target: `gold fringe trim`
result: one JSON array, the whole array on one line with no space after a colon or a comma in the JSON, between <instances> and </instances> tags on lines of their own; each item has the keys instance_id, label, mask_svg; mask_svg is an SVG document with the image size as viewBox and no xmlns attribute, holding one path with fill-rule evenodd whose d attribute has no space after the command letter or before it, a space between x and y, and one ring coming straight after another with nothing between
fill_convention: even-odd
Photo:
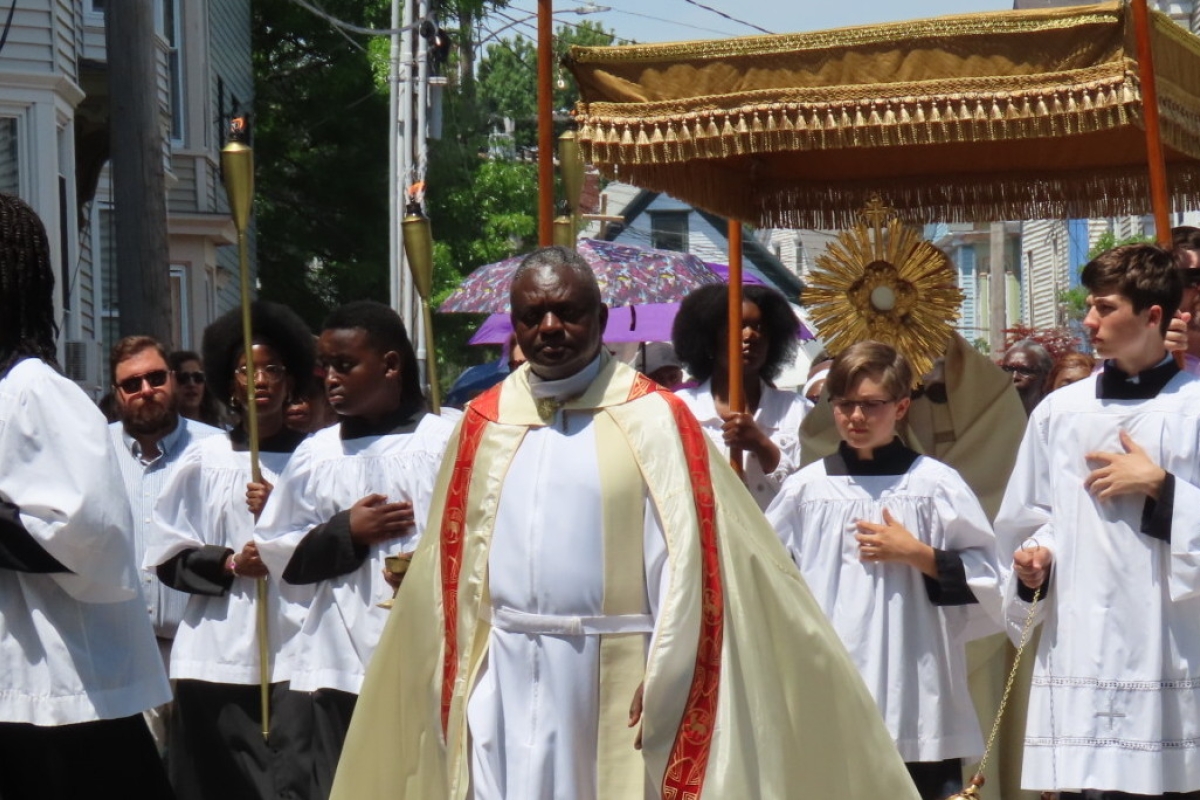
<instances>
[{"instance_id":1,"label":"gold fringe trim","mask_svg":"<svg viewBox=\"0 0 1200 800\"><path fill-rule=\"evenodd\" d=\"M838 230L855 224L859 211L877 194L908 223L979 222L1002 220L1093 218L1149 213L1151 207L1147 170L1139 167L1049 175L1016 173L959 177L936 176L851 183L792 182L775 186L754 171L738 170L734 165L681 167L610 165L602 170L606 175L654 191L661 191L715 214L765 227ZM1173 212L1200 207L1200 163L1172 162L1167 166Z\"/></svg>"},{"instance_id":2,"label":"gold fringe trim","mask_svg":"<svg viewBox=\"0 0 1200 800\"><path fill-rule=\"evenodd\" d=\"M604 117L585 112L578 114L579 139L586 158L596 166L669 164L698 159L858 147L879 147L958 142L985 142L1076 135L1122 127L1140 119L1140 89L1135 75L1125 71L1108 79L1032 92L969 92L930 97L903 96L856 101L762 104L728 111L710 110L658 118ZM1184 145L1200 133L1200 110L1192 105L1195 98L1180 92L1164 93L1163 111L1182 137L1171 145L1191 154L1200 144Z\"/></svg>"},{"instance_id":3,"label":"gold fringe trim","mask_svg":"<svg viewBox=\"0 0 1200 800\"><path fill-rule=\"evenodd\" d=\"M792 53L796 51L868 46L889 43L925 40L943 41L954 36L993 36L1009 34L1023 34L1083 27L1091 25L1108 27L1121 22L1124 13L1122 3L1106 3L1065 9L1040 9L955 15L900 22L799 33L740 37L726 39L601 47L571 47L567 64L590 65L621 63L688 60L699 61L745 56L768 56Z\"/></svg>"}]
</instances>

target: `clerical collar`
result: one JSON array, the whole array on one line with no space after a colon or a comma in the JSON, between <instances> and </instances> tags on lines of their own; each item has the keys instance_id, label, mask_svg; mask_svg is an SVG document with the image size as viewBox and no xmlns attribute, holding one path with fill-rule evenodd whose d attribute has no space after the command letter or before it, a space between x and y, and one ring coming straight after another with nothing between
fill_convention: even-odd
<instances>
[{"instance_id":1,"label":"clerical collar","mask_svg":"<svg viewBox=\"0 0 1200 800\"><path fill-rule=\"evenodd\" d=\"M262 452L285 453L292 453L306 437L306 434L285 427L273 436L262 438L259 443L259 448ZM239 425L228 433L234 451L244 451L249 449L247 432Z\"/></svg>"},{"instance_id":2,"label":"clerical collar","mask_svg":"<svg viewBox=\"0 0 1200 800\"><path fill-rule=\"evenodd\" d=\"M597 354L596 358L581 370L573 375L557 380L548 380L539 376L531 369L529 373L529 383L531 392L538 410L539 416L546 420L551 419L560 407L583 394L599 374L602 366L602 354Z\"/></svg>"},{"instance_id":3,"label":"clerical collar","mask_svg":"<svg viewBox=\"0 0 1200 800\"><path fill-rule=\"evenodd\" d=\"M1098 399L1137 400L1154 398L1180 370L1172 354L1168 353L1164 359L1153 367L1131 376L1119 369L1112 360L1106 360L1096 382L1096 395Z\"/></svg>"},{"instance_id":4,"label":"clerical collar","mask_svg":"<svg viewBox=\"0 0 1200 800\"><path fill-rule=\"evenodd\" d=\"M827 475L868 476L881 476L904 475L920 455L907 447L897 436L890 443L874 450L872 459L860 459L855 450L844 442L840 442L838 451L825 459L826 471Z\"/></svg>"},{"instance_id":5,"label":"clerical collar","mask_svg":"<svg viewBox=\"0 0 1200 800\"><path fill-rule=\"evenodd\" d=\"M392 434L408 433L415 430L424 414L419 410L415 411L406 405L386 414L376 422L372 422L362 417L354 416L343 416L340 423L339 434L341 439L345 440Z\"/></svg>"}]
</instances>

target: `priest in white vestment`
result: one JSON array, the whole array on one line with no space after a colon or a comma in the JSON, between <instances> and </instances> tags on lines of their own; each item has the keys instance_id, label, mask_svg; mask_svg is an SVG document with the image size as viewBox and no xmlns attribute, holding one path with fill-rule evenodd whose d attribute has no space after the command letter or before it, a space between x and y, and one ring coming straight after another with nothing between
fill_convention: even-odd
<instances>
[{"instance_id":1,"label":"priest in white vestment","mask_svg":"<svg viewBox=\"0 0 1200 800\"><path fill-rule=\"evenodd\" d=\"M682 402L602 352L600 336L607 315L591 270L571 250L548 248L531 254L513 278L513 323L529 365L469 404L443 463L428 526L370 667L334 785L333 798L584 800L642 798L915 797L894 746L855 668L752 498L714 449Z\"/></svg>"},{"instance_id":2,"label":"priest in white vestment","mask_svg":"<svg viewBox=\"0 0 1200 800\"><path fill-rule=\"evenodd\" d=\"M1163 334L1181 296L1180 280L1170 254L1152 245L1131 245L1110 250L1087 265L1082 274L1090 308L1084 323L1096 352L1107 359L1101 372L1048 395L1032 414L996 524L1000 552L1015 554L1008 586L1011 636L1018 636L1037 587L1044 593L1035 611L1044 628L1037 654L1028 717L1023 783L1026 788L1060 791L1063 798L1200 797L1200 380L1179 370L1164 348Z\"/></svg>"}]
</instances>

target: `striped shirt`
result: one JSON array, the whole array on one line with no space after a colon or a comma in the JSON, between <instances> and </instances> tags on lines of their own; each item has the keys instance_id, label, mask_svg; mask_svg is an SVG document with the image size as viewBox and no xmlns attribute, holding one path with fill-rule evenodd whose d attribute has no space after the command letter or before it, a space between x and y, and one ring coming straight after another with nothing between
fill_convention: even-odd
<instances>
[{"instance_id":1,"label":"striped shirt","mask_svg":"<svg viewBox=\"0 0 1200 800\"><path fill-rule=\"evenodd\" d=\"M143 459L141 445L125 431L121 422L110 423L109 430L131 506L136 564L141 565L151 536L155 535L152 523L154 505L181 455L191 442L223 432L219 429L179 416L179 425L156 443L160 455L152 459ZM187 594L163 586L153 572L142 571L141 576L141 589L155 633L160 638L173 638L189 598Z\"/></svg>"}]
</instances>

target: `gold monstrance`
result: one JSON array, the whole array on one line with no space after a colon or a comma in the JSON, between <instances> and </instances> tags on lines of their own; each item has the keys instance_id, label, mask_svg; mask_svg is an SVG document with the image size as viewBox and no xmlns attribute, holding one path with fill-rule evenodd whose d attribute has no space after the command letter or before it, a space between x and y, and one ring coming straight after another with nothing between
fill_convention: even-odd
<instances>
[{"instance_id":1,"label":"gold monstrance","mask_svg":"<svg viewBox=\"0 0 1200 800\"><path fill-rule=\"evenodd\" d=\"M932 368L934 360L943 353L952 332L951 323L958 318L963 295L957 284L957 276L946 255L903 222L876 195L860 213L860 222L840 234L824 255L818 257L801 299L830 354L835 355L856 342L873 339L893 346L912 365L915 382Z\"/></svg>"}]
</instances>

